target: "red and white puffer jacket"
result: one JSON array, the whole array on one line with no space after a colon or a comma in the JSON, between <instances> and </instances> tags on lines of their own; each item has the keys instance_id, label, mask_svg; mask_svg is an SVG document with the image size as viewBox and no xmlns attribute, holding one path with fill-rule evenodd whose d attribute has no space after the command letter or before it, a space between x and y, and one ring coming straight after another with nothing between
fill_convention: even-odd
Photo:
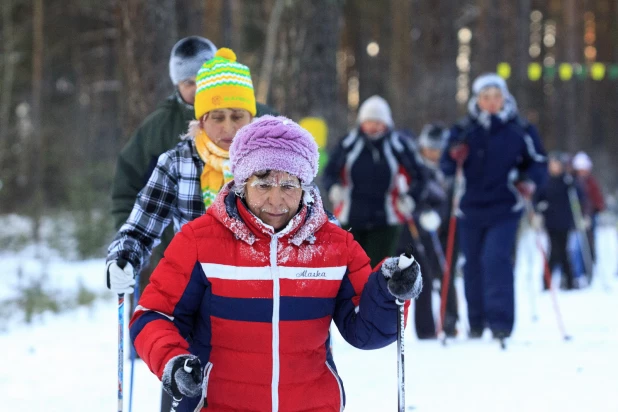
<instances>
[{"instance_id":1,"label":"red and white puffer jacket","mask_svg":"<svg viewBox=\"0 0 618 412\"><path fill-rule=\"evenodd\" d=\"M363 349L381 348L395 341L397 332L397 308L394 297L388 292L385 278L379 271L372 273L369 259L352 235L328 221L317 189L311 193L312 203L306 204L284 229L276 233L248 210L243 202L230 191L230 183L220 193L205 215L185 225L166 250L164 258L155 270L131 320L130 333L137 351L152 371L160 378L167 362L175 356L191 353L199 357L204 369L203 398L182 400L179 411L342 411L345 404L345 393L328 347L330 323L334 321L343 337L353 346Z\"/></svg>"}]
</instances>

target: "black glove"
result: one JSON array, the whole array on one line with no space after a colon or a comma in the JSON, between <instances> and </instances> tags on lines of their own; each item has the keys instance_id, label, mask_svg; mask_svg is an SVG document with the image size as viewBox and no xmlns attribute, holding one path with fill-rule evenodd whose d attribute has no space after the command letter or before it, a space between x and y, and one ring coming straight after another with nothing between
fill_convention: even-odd
<instances>
[{"instance_id":1,"label":"black glove","mask_svg":"<svg viewBox=\"0 0 618 412\"><path fill-rule=\"evenodd\" d=\"M381 268L382 273L388 281L387 286L390 293L399 300L405 300L414 299L418 297L422 289L423 284L421 274L420 265L409 252L398 257L392 257L385 260Z\"/></svg>"},{"instance_id":2,"label":"black glove","mask_svg":"<svg viewBox=\"0 0 618 412\"><path fill-rule=\"evenodd\" d=\"M201 365L197 356L191 355L179 355L169 360L164 369L162 377L163 389L175 399L180 399L184 397L199 397L202 393L202 381L203 377Z\"/></svg>"}]
</instances>

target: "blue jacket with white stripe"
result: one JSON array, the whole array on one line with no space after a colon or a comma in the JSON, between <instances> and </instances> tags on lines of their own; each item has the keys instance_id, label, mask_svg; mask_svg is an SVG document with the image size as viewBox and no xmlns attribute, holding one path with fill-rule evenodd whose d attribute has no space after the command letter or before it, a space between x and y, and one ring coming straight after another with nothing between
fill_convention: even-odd
<instances>
[{"instance_id":1,"label":"blue jacket with white stripe","mask_svg":"<svg viewBox=\"0 0 618 412\"><path fill-rule=\"evenodd\" d=\"M486 224L490 224L503 219L520 215L525 205L524 200L515 188L515 182L523 180L532 180L539 190L546 184L547 175L546 155L536 128L516 115L505 121L492 115L488 127L484 127L473 116L469 116L452 128L447 148L464 141L469 147L469 155L463 165L465 181L465 191L460 202L460 217ZM456 163L449 155L449 151L445 149L441 161L441 167L446 175L453 175L456 171Z\"/></svg>"}]
</instances>

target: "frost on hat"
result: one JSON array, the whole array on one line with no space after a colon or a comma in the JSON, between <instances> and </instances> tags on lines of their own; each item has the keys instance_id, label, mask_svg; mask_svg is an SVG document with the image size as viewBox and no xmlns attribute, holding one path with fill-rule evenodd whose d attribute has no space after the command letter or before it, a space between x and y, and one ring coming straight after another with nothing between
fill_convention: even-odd
<instances>
[{"instance_id":1,"label":"frost on hat","mask_svg":"<svg viewBox=\"0 0 618 412\"><path fill-rule=\"evenodd\" d=\"M286 117L265 115L240 129L235 136L229 151L232 172L236 182L241 183L245 181L256 172L266 170L275 170L284 171L296 176L304 183L310 183L317 174L318 168L318 147L311 135L296 123Z\"/></svg>"},{"instance_id":2,"label":"frost on hat","mask_svg":"<svg viewBox=\"0 0 618 412\"><path fill-rule=\"evenodd\" d=\"M195 77L202 64L206 61L212 59L217 49L215 45L208 39L198 36L191 36L182 39L175 44L171 52L169 67L170 78L175 85L184 80L190 78Z\"/></svg>"},{"instance_id":3,"label":"frost on hat","mask_svg":"<svg viewBox=\"0 0 618 412\"><path fill-rule=\"evenodd\" d=\"M389 127L392 128L394 124L390 107L384 98L376 95L370 97L361 104L358 115L358 123L362 123L369 120L380 121Z\"/></svg>"},{"instance_id":4,"label":"frost on hat","mask_svg":"<svg viewBox=\"0 0 618 412\"><path fill-rule=\"evenodd\" d=\"M588 170L588 171L592 169L592 162L589 156L584 152L580 151L574 157L572 162L574 170Z\"/></svg>"},{"instance_id":5,"label":"frost on hat","mask_svg":"<svg viewBox=\"0 0 618 412\"><path fill-rule=\"evenodd\" d=\"M487 73L481 75L477 77L473 84L472 89L474 95L478 95L483 89L490 87L494 87L499 88L505 98L510 95L507 85L504 79L498 75L494 73Z\"/></svg>"}]
</instances>

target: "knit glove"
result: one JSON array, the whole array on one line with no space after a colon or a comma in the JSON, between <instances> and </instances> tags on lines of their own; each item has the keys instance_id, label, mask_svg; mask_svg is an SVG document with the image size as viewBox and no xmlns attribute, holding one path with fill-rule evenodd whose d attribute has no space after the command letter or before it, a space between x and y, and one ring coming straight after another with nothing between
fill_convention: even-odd
<instances>
[{"instance_id":1,"label":"knit glove","mask_svg":"<svg viewBox=\"0 0 618 412\"><path fill-rule=\"evenodd\" d=\"M135 271L132 265L126 260L122 258L108 262L106 271L107 283L107 288L118 294L133 293L135 282Z\"/></svg>"},{"instance_id":2,"label":"knit glove","mask_svg":"<svg viewBox=\"0 0 618 412\"><path fill-rule=\"evenodd\" d=\"M459 164L463 164L467 158L469 154L469 146L465 143L457 143L450 147L449 151L449 155L455 162Z\"/></svg>"},{"instance_id":3,"label":"knit glove","mask_svg":"<svg viewBox=\"0 0 618 412\"><path fill-rule=\"evenodd\" d=\"M330 189L328 193L328 196L330 201L332 205L337 205L343 202L345 196L344 193L344 188L339 184L334 184Z\"/></svg>"},{"instance_id":4,"label":"knit glove","mask_svg":"<svg viewBox=\"0 0 618 412\"><path fill-rule=\"evenodd\" d=\"M398 257L391 257L385 260L382 265L381 271L387 280L387 286L389 291L393 296L402 301L417 298L421 292L423 284L421 274L420 266L411 254L403 254Z\"/></svg>"},{"instance_id":5,"label":"knit glove","mask_svg":"<svg viewBox=\"0 0 618 412\"><path fill-rule=\"evenodd\" d=\"M435 210L431 209L423 212L420 215L419 221L421 226L425 231L429 232L433 232L437 231L441 224L441 219L439 215Z\"/></svg>"},{"instance_id":6,"label":"knit glove","mask_svg":"<svg viewBox=\"0 0 618 412\"><path fill-rule=\"evenodd\" d=\"M185 396L191 398L200 396L202 393L202 383L203 377L201 365L198 357L194 355L179 355L169 360L165 366L161 380L165 391L175 399L180 399Z\"/></svg>"},{"instance_id":7,"label":"knit glove","mask_svg":"<svg viewBox=\"0 0 618 412\"><path fill-rule=\"evenodd\" d=\"M411 196L407 195L399 195L396 200L396 206L398 211L409 220L411 218L416 206L416 204L414 200Z\"/></svg>"}]
</instances>

